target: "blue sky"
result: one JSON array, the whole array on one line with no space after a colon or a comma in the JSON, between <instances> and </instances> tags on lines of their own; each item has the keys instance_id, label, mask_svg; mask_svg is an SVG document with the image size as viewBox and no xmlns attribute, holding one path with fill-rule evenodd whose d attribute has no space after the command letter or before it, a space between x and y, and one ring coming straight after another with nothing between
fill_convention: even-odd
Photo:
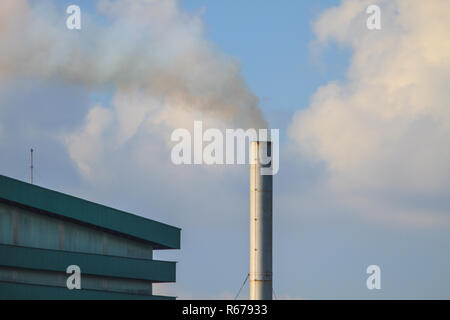
<instances>
[{"instance_id":1,"label":"blue sky","mask_svg":"<svg viewBox=\"0 0 450 320\"><path fill-rule=\"evenodd\" d=\"M223 73L232 75L237 64L249 89L260 101L260 106L271 127L281 129L281 171L274 177L274 289L280 299L315 299L450 298L449 254L450 172L448 95L443 94L450 73L443 32L447 22L437 12L447 12L448 6L438 0L424 4L419 1L375 1L382 7L383 29L378 33L365 30L366 1L260 1L184 0L176 3L180 7L164 21L167 32L151 34L146 28L158 30L159 16L144 15L143 40L138 52L156 53L156 61L168 62L169 74L173 74L171 54L182 56L192 43L219 67L203 75L210 81ZM40 28L50 40L35 43L22 35L23 43L8 40L0 31L0 78L0 174L27 181L29 177L29 147L35 147L35 181L39 185L182 227L182 250L156 253L156 258L178 261L177 284L162 286L157 290L184 298L234 298L248 271L248 168L244 166L219 167L175 166L170 163L170 134L174 123L185 118L190 121L190 114L164 106L164 93L149 90L160 104L123 88L122 72L127 78L130 65L110 75L106 57L118 57L119 65L135 48L128 27L140 21L140 13L127 13L133 22L121 18L130 2L123 0L120 14L107 17L97 9L95 1L46 1L48 23L34 27L31 19L25 36ZM75 35L64 29L65 8L69 4L79 4L87 25ZM382 290L366 289L366 267L373 264L380 265L382 273ZM85 75L67 67L67 60L81 65L90 58L95 62ZM129 137L119 143L123 127L135 129ZM136 71L137 83L147 84L147 78ZM142 67L152 71L153 57ZM73 55L71 61L61 57L61 52ZM20 19L21 11L15 11L10 15ZM89 53L78 58L79 48ZM247 285L240 298L249 296ZM40 50L51 55L41 59ZM198 33L197 18L204 33ZM60 43L48 49L45 44ZM210 52L205 42L216 49ZM419 27L410 21L422 21ZM63 22L61 30L55 21ZM179 78L187 76L180 70Z\"/></svg>"}]
</instances>

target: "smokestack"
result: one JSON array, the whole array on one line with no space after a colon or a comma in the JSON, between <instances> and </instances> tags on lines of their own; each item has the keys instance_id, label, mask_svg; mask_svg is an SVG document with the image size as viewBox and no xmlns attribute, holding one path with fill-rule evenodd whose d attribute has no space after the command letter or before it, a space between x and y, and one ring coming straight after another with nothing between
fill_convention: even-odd
<instances>
[{"instance_id":1,"label":"smokestack","mask_svg":"<svg viewBox=\"0 0 450 320\"><path fill-rule=\"evenodd\" d=\"M261 158L271 157L272 153L272 146L271 142L261 141L255 141L250 143L250 247L250 300L271 300L273 291L272 286L272 191L273 175L261 175L261 169L265 167L267 171L271 167L271 163L265 164Z\"/></svg>"}]
</instances>

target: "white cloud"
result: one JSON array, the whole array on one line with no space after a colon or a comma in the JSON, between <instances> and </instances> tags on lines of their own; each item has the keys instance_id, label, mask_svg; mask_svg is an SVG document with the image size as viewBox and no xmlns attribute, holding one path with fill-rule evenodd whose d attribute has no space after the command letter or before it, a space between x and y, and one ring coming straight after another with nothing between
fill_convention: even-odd
<instances>
[{"instance_id":1,"label":"white cloud","mask_svg":"<svg viewBox=\"0 0 450 320\"><path fill-rule=\"evenodd\" d=\"M448 88L450 81L450 44L447 40L450 27L450 2L443 0L373 1L344 0L338 7L326 10L313 25L318 43L324 45L330 41L335 41L342 45L350 46L353 50L346 82L331 82L319 88L312 98L310 106L297 112L290 127L290 135L302 152L313 159L323 161L329 174L329 184L344 195L344 201L363 212L405 221L414 216L413 209L405 213L399 202L391 199L393 194L414 197L437 197L447 195L450 188L450 116ZM368 16L365 11L368 4L378 4L381 8L382 30L372 32L366 28L365 20ZM441 213L425 209L419 211L413 221L433 220L438 219ZM365 207L356 203L366 202Z\"/></svg>"},{"instance_id":2,"label":"white cloud","mask_svg":"<svg viewBox=\"0 0 450 320\"><path fill-rule=\"evenodd\" d=\"M107 109L100 106L96 106L90 110L86 118L86 122L82 129L64 138L69 150L70 157L77 164L78 168L83 175L88 178L98 175L103 165L105 146L108 142L104 138L105 131L112 122L112 113ZM96 172L92 171L97 168Z\"/></svg>"}]
</instances>

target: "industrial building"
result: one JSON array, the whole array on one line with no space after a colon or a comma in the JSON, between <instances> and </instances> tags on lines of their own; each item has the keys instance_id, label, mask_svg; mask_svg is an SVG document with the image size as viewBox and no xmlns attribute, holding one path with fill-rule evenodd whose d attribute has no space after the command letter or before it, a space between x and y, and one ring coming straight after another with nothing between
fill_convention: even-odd
<instances>
[{"instance_id":1,"label":"industrial building","mask_svg":"<svg viewBox=\"0 0 450 320\"><path fill-rule=\"evenodd\" d=\"M173 297L153 296L152 283L176 282L176 262L153 261L153 249L180 249L180 229L138 216L0 175L0 299L176 299ZM68 289L67 281L71 274L67 273L67 268L74 265L80 268L81 289Z\"/></svg>"}]
</instances>

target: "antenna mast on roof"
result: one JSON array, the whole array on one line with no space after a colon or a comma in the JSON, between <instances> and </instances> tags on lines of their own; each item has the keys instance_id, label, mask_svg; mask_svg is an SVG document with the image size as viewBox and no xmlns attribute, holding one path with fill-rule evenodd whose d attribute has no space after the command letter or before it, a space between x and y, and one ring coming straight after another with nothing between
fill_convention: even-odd
<instances>
[{"instance_id":1,"label":"antenna mast on roof","mask_svg":"<svg viewBox=\"0 0 450 320\"><path fill-rule=\"evenodd\" d=\"M34 152L33 148L30 149L31 155L31 163L30 167L31 171L30 170L31 176L31 184L33 184L33 167L34 169L33 164L33 152Z\"/></svg>"}]
</instances>

